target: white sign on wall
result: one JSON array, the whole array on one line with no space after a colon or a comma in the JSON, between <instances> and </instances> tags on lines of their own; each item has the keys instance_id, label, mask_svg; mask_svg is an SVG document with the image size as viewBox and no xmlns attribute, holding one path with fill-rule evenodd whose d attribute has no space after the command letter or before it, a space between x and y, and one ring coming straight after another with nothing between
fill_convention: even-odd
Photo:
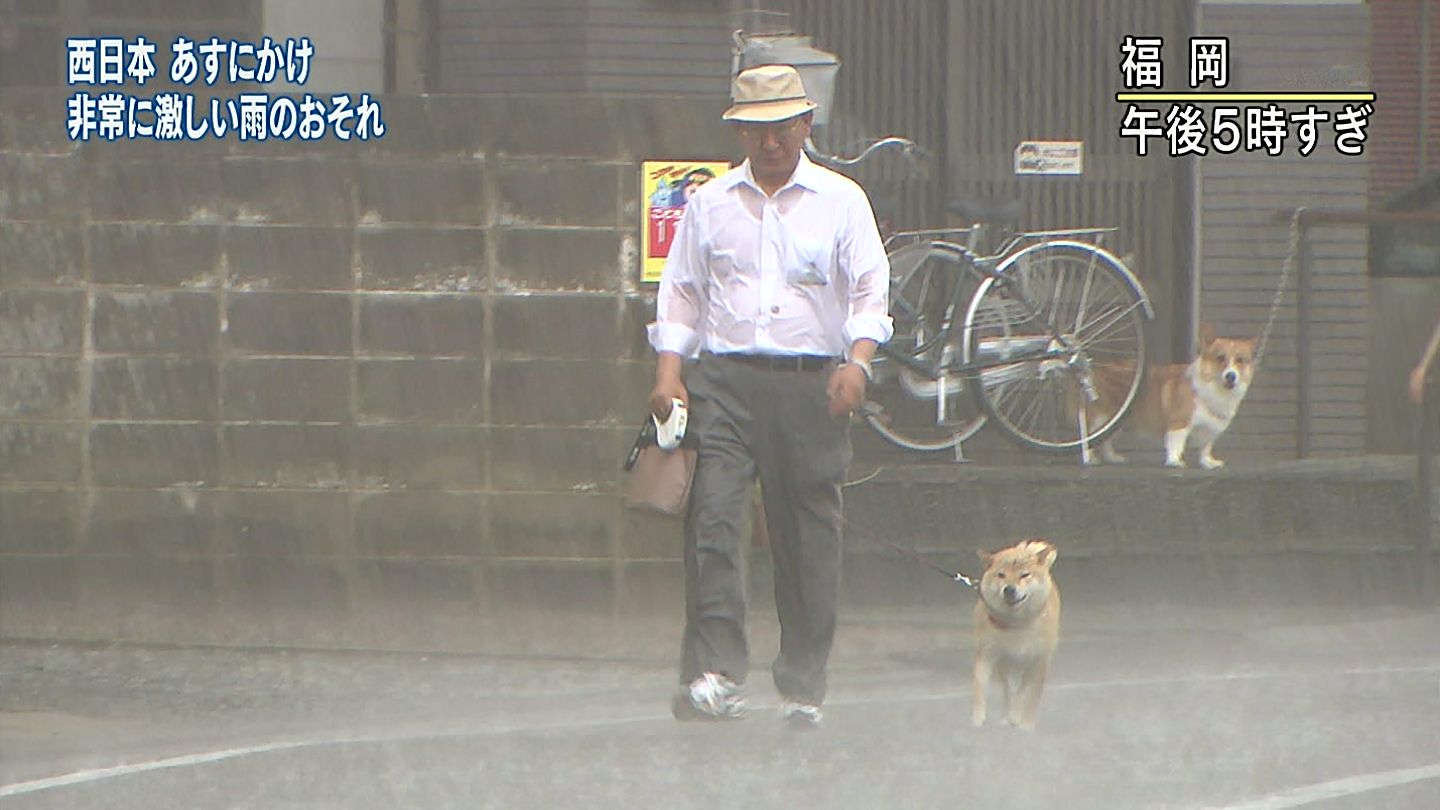
<instances>
[{"instance_id":1,"label":"white sign on wall","mask_svg":"<svg viewBox=\"0 0 1440 810\"><path fill-rule=\"evenodd\" d=\"M1018 175L1083 175L1083 141L1024 141L1017 145L1014 155L1014 172Z\"/></svg>"}]
</instances>

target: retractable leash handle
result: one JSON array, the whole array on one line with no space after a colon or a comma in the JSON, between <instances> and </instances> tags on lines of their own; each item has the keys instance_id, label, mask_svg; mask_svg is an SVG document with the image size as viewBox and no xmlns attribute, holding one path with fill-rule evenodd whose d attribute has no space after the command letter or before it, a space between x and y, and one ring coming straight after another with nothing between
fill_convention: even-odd
<instances>
[{"instance_id":1,"label":"retractable leash handle","mask_svg":"<svg viewBox=\"0 0 1440 810\"><path fill-rule=\"evenodd\" d=\"M634 468L644 448L655 445L666 451L677 449L685 441L688 417L684 403L677 398L672 400L672 409L669 417L663 421L650 412L642 422L636 438L622 466L623 471L629 472Z\"/></svg>"},{"instance_id":2,"label":"retractable leash handle","mask_svg":"<svg viewBox=\"0 0 1440 810\"><path fill-rule=\"evenodd\" d=\"M656 430L656 443L661 449L669 451L678 448L685 438L688 420L687 408L684 402L678 398L672 398L672 405L669 416L663 422L656 416L652 414Z\"/></svg>"}]
</instances>

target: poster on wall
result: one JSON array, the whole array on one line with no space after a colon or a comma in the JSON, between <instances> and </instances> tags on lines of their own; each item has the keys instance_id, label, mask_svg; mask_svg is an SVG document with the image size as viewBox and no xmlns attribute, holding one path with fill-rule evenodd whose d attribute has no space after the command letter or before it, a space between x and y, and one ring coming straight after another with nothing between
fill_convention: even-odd
<instances>
[{"instance_id":1,"label":"poster on wall","mask_svg":"<svg viewBox=\"0 0 1440 810\"><path fill-rule=\"evenodd\" d=\"M722 161L651 160L643 162L641 178L643 247L642 282L658 283L686 202L700 186L728 171L729 163Z\"/></svg>"}]
</instances>

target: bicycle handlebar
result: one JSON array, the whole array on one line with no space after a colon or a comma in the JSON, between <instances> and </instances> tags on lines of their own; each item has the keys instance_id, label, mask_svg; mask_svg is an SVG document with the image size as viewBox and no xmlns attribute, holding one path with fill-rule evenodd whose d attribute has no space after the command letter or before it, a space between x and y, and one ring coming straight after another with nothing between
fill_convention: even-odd
<instances>
[{"instance_id":1,"label":"bicycle handlebar","mask_svg":"<svg viewBox=\"0 0 1440 810\"><path fill-rule=\"evenodd\" d=\"M931 158L930 154L922 147L910 140L899 136L889 136L872 142L857 155L847 158L822 152L809 137L805 141L805 150L811 157L829 165L851 166L861 163L881 148L898 147L905 158L912 163L918 163Z\"/></svg>"}]
</instances>

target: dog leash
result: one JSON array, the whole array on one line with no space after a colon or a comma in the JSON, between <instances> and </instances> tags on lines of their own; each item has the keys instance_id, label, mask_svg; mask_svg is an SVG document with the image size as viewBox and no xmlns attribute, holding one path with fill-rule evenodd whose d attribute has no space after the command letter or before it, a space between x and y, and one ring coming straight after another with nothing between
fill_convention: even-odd
<instances>
[{"instance_id":1,"label":"dog leash","mask_svg":"<svg viewBox=\"0 0 1440 810\"><path fill-rule=\"evenodd\" d=\"M926 567L944 574L949 580L962 584L971 589L978 590L980 581L967 576L963 572L952 571L928 560L912 550L870 533L860 532L862 536L871 541L888 547L908 557ZM847 519L842 518L847 527L854 529L854 524Z\"/></svg>"},{"instance_id":2,"label":"dog leash","mask_svg":"<svg viewBox=\"0 0 1440 810\"><path fill-rule=\"evenodd\" d=\"M1307 209L1303 206L1294 209L1289 225L1289 250L1283 263L1281 275L1272 299L1266 323L1259 340L1253 361L1254 367L1259 367L1266 351L1271 333L1286 291L1291 273L1295 265L1300 245L1300 232L1301 220Z\"/></svg>"}]
</instances>

